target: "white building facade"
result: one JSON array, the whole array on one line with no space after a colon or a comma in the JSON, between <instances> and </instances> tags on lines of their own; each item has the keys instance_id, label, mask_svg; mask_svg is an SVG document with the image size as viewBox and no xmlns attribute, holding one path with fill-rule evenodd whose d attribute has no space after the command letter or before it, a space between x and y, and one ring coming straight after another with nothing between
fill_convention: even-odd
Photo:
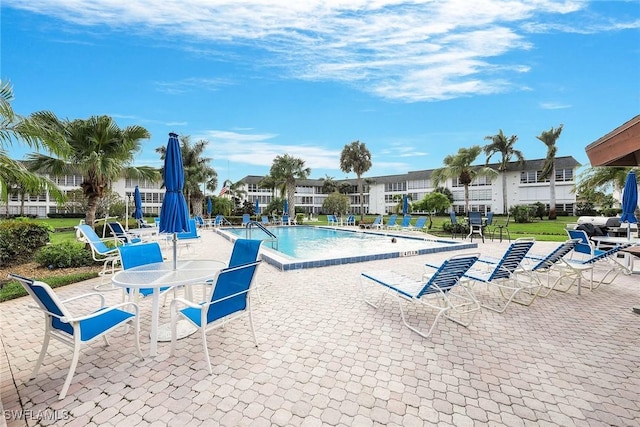
<instances>
[{"instance_id":1,"label":"white building facade","mask_svg":"<svg viewBox=\"0 0 640 427\"><path fill-rule=\"evenodd\" d=\"M399 196L408 195L413 202L436 190L431 178L433 170L422 170L404 174L373 177L364 177L364 212L370 214L387 214L396 211ZM549 206L550 190L549 181L539 179L544 159L528 160L522 167L510 162L506 172L507 200L508 207L539 202ZM504 211L502 186L503 182L501 174L491 177L477 177L471 184L469 190L471 210L485 213L491 211L499 214ZM572 215L575 211L576 196L574 192L576 171L580 165L572 156L555 158L555 176L556 210ZM160 182L132 179L121 179L113 183L112 189L124 200L132 202L134 189L137 184L141 193L143 210L146 215L159 215L165 191ZM322 205L327 195L322 192L323 181L317 178L297 181L295 207L307 213L323 214ZM46 193L34 196L26 195L23 209L24 214L45 217L49 214L65 211ZM261 176L247 176L241 180L246 194L245 199L254 205L257 199L262 211L274 198L272 190L260 187ZM464 188L456 178L439 184L452 192L454 200L452 210L458 213L464 213L465 205ZM78 190L83 177L76 175L51 178L63 192ZM349 194L351 213L360 214L360 196L357 192L357 179L339 180L351 184ZM7 205L0 205L0 215L18 215L21 211L22 199L12 194ZM497 164L488 165L497 170Z\"/></svg>"}]
</instances>

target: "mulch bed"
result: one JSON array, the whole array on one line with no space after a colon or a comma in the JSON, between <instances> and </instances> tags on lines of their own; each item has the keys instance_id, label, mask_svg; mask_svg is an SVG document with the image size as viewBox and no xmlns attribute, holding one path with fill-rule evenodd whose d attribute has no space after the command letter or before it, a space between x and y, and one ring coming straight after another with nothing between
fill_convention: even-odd
<instances>
[{"instance_id":1,"label":"mulch bed","mask_svg":"<svg viewBox=\"0 0 640 427\"><path fill-rule=\"evenodd\" d=\"M55 277L64 276L76 273L91 272L99 272L102 268L102 264L98 265L85 267L67 268L49 269L45 267L40 267L36 262L30 262L12 266L0 267L0 285L9 282L8 274L13 273L24 277L33 278L45 279L49 277Z\"/></svg>"}]
</instances>

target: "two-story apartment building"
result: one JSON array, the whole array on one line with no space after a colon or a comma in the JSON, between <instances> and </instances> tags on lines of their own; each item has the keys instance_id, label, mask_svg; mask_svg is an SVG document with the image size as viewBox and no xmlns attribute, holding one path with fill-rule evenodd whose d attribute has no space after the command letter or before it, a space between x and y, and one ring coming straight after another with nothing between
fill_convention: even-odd
<instances>
[{"instance_id":1,"label":"two-story apartment building","mask_svg":"<svg viewBox=\"0 0 640 427\"><path fill-rule=\"evenodd\" d=\"M395 175L364 177L364 213L381 214L393 213L398 203L398 196L408 195L413 201L420 200L436 188L431 178L433 170L421 170ZM509 206L539 202L549 205L549 181L539 179L544 159L528 160L523 167L511 162L506 170L507 202ZM474 211L503 213L503 180L500 173L493 177L478 177L470 184L470 208ZM573 215L576 199L574 191L576 170L580 165L572 156L555 158L556 175L556 208ZM112 190L121 195L124 200L131 200L136 184L140 190L145 214L159 214L164 194L161 182L132 179L122 179L113 183ZM307 179L297 181L295 200L296 207L308 213L322 214L322 205L327 195L322 192L323 179ZM262 210L274 198L272 190L260 187L261 176L248 175L242 179L246 199L254 205L257 200ZM42 217L60 210L48 193L37 195L27 195L24 204L24 214ZM464 213L464 188L456 178L438 185L448 188L454 196L453 211ZM51 178L64 191L77 190L82 180L82 176L68 175ZM356 179L347 179L352 188L348 194L352 213L360 214L360 203ZM6 206L0 206L0 214L18 214L21 210L22 200L13 194ZM497 170L497 164L488 165Z\"/></svg>"}]
</instances>

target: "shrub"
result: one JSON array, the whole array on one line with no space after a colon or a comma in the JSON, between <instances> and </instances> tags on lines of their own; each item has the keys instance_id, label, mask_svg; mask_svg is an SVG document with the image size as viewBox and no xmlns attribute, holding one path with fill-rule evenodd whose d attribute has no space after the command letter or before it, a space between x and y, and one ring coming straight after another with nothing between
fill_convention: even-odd
<instances>
[{"instance_id":1,"label":"shrub","mask_svg":"<svg viewBox=\"0 0 640 427\"><path fill-rule=\"evenodd\" d=\"M49 227L26 220L11 220L0 222L0 265L14 265L30 261L37 250L49 242Z\"/></svg>"},{"instance_id":2,"label":"shrub","mask_svg":"<svg viewBox=\"0 0 640 427\"><path fill-rule=\"evenodd\" d=\"M510 215L514 222L519 223L527 223L531 222L531 214L532 210L530 206L524 205L514 205L509 209Z\"/></svg>"},{"instance_id":3,"label":"shrub","mask_svg":"<svg viewBox=\"0 0 640 427\"><path fill-rule=\"evenodd\" d=\"M47 246L39 250L35 256L35 260L40 266L52 269L57 268L65 268L87 266L94 264L90 251L82 244L70 242L65 242L60 244Z\"/></svg>"}]
</instances>

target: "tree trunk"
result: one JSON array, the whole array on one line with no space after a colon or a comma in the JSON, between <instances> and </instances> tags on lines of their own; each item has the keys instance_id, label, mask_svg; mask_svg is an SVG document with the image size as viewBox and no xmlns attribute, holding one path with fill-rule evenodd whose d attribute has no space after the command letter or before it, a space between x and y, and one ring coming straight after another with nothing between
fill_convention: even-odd
<instances>
[{"instance_id":1,"label":"tree trunk","mask_svg":"<svg viewBox=\"0 0 640 427\"><path fill-rule=\"evenodd\" d=\"M506 170L502 170L502 178L503 206L503 213L505 216L508 212L508 203L507 201L508 197L507 186L507 181Z\"/></svg>"},{"instance_id":2,"label":"tree trunk","mask_svg":"<svg viewBox=\"0 0 640 427\"><path fill-rule=\"evenodd\" d=\"M85 219L85 223L90 226L94 228L95 219L95 215L98 205L99 198L96 194L88 197L88 205Z\"/></svg>"},{"instance_id":3,"label":"tree trunk","mask_svg":"<svg viewBox=\"0 0 640 427\"><path fill-rule=\"evenodd\" d=\"M556 210L556 206L555 183L555 165L552 169L551 174L549 178L550 188L550 193L549 191L550 196L549 207L550 205L549 214L549 220L555 220L557 217Z\"/></svg>"},{"instance_id":4,"label":"tree trunk","mask_svg":"<svg viewBox=\"0 0 640 427\"><path fill-rule=\"evenodd\" d=\"M286 188L288 204L288 213L290 218L295 216L295 190L296 188L295 181L292 183L288 181L286 184Z\"/></svg>"},{"instance_id":5,"label":"tree trunk","mask_svg":"<svg viewBox=\"0 0 640 427\"><path fill-rule=\"evenodd\" d=\"M357 178L357 183L360 200L360 208L361 212L360 213L361 221L364 221L364 206L363 189L362 180L360 175L358 175Z\"/></svg>"},{"instance_id":6,"label":"tree trunk","mask_svg":"<svg viewBox=\"0 0 640 427\"><path fill-rule=\"evenodd\" d=\"M469 185L467 184L464 185L465 197L465 215L468 215L469 211Z\"/></svg>"}]
</instances>

